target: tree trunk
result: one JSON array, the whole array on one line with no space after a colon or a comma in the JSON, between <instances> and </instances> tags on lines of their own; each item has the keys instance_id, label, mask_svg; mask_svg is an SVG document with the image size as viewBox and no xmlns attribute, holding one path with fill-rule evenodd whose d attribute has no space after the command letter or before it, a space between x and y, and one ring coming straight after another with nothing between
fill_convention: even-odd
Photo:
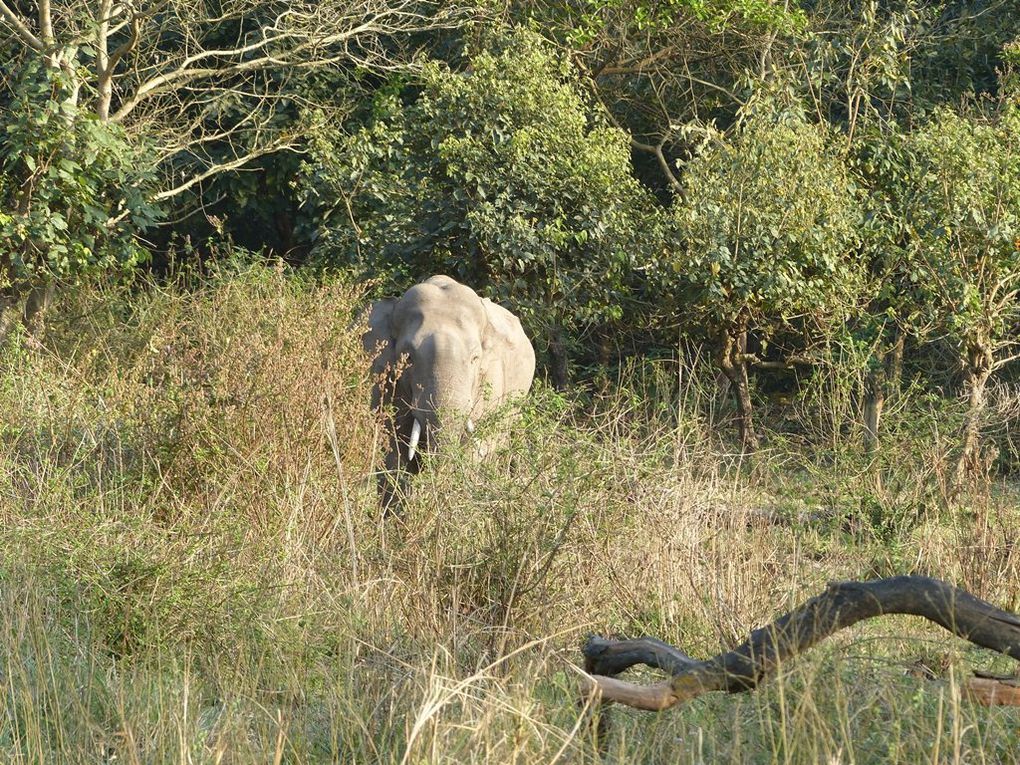
<instances>
[{"instance_id":1,"label":"tree trunk","mask_svg":"<svg viewBox=\"0 0 1020 765\"><path fill-rule=\"evenodd\" d=\"M902 331L897 331L896 335L896 339L886 358L887 393L891 396L899 392L901 385L905 336Z\"/></svg>"},{"instance_id":2,"label":"tree trunk","mask_svg":"<svg viewBox=\"0 0 1020 765\"><path fill-rule=\"evenodd\" d=\"M986 395L986 385L992 371L992 352L986 345L974 344L969 348L966 387L968 399L968 408L961 434L961 452L956 471L957 488L962 487L966 480L978 474L982 468L980 451L981 441L981 421L987 404Z\"/></svg>"},{"instance_id":3,"label":"tree trunk","mask_svg":"<svg viewBox=\"0 0 1020 765\"><path fill-rule=\"evenodd\" d=\"M749 387L749 379L746 358L746 330L741 330L735 333L725 335L722 349L717 362L733 388L739 414L738 426L742 449L746 453L754 453L759 447L759 442L753 423L753 413Z\"/></svg>"},{"instance_id":4,"label":"tree trunk","mask_svg":"<svg viewBox=\"0 0 1020 765\"><path fill-rule=\"evenodd\" d=\"M902 374L902 364L904 344L904 335L898 332L891 346L883 346L877 354L877 366L868 374L864 407L865 449L868 454L873 454L879 446L881 419L886 401L898 391Z\"/></svg>"},{"instance_id":5,"label":"tree trunk","mask_svg":"<svg viewBox=\"0 0 1020 765\"><path fill-rule=\"evenodd\" d=\"M5 290L0 295L0 347L6 344L8 338L15 327L17 322L17 296L12 292Z\"/></svg>"},{"instance_id":6,"label":"tree trunk","mask_svg":"<svg viewBox=\"0 0 1020 765\"><path fill-rule=\"evenodd\" d=\"M285 260L294 259L296 247L294 232L294 219L288 210L275 215L274 224L279 243L279 256Z\"/></svg>"},{"instance_id":7,"label":"tree trunk","mask_svg":"<svg viewBox=\"0 0 1020 765\"><path fill-rule=\"evenodd\" d=\"M886 396L887 379L884 366L871 371L868 377L864 417L865 433L865 449L868 454L873 454L877 449L879 442L879 429Z\"/></svg>"},{"instance_id":8,"label":"tree trunk","mask_svg":"<svg viewBox=\"0 0 1020 765\"><path fill-rule=\"evenodd\" d=\"M599 363L603 369L608 369L613 358L612 335L610 330L599 331L597 335L598 341L598 355Z\"/></svg>"},{"instance_id":9,"label":"tree trunk","mask_svg":"<svg viewBox=\"0 0 1020 765\"><path fill-rule=\"evenodd\" d=\"M883 347L876 355L877 365L869 372L866 384L866 396L864 412L865 438L865 449L868 454L873 454L877 449L879 442L879 432L882 414L886 398L888 383L887 365L888 359Z\"/></svg>"},{"instance_id":10,"label":"tree trunk","mask_svg":"<svg viewBox=\"0 0 1020 765\"><path fill-rule=\"evenodd\" d=\"M19 322L24 326L30 338L37 342L41 341L44 329L44 317L56 293L56 284L54 280L48 279L28 287L23 283L0 290L0 346L5 344Z\"/></svg>"},{"instance_id":11,"label":"tree trunk","mask_svg":"<svg viewBox=\"0 0 1020 765\"><path fill-rule=\"evenodd\" d=\"M44 282L35 284L28 293L23 312L23 322L29 334L37 340L41 340L44 328L44 318L51 304L56 291L56 284L54 280L48 279Z\"/></svg>"},{"instance_id":12,"label":"tree trunk","mask_svg":"<svg viewBox=\"0 0 1020 765\"><path fill-rule=\"evenodd\" d=\"M567 390L569 377L568 372L568 360L562 328L554 324L549 330L548 342L550 358L550 373L555 390L562 391Z\"/></svg>"},{"instance_id":13,"label":"tree trunk","mask_svg":"<svg viewBox=\"0 0 1020 765\"><path fill-rule=\"evenodd\" d=\"M99 21L96 42L96 63L97 93L96 112L100 121L106 123L109 118L113 92L113 70L117 61L110 62L109 41L110 22L113 0L101 0L99 11Z\"/></svg>"}]
</instances>

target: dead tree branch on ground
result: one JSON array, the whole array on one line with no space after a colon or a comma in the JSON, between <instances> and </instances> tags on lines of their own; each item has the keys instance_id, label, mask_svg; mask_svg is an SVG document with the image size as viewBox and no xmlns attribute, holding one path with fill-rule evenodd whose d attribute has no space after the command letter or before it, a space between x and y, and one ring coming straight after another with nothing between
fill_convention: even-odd
<instances>
[{"instance_id":1,"label":"dead tree branch on ground","mask_svg":"<svg viewBox=\"0 0 1020 765\"><path fill-rule=\"evenodd\" d=\"M747 692L775 673L781 665L832 634L863 620L889 614L918 615L977 645L1002 653L1020 661L1020 618L943 581L922 576L903 576L872 581L831 583L825 591L767 626L753 631L747 641L737 647L705 661L698 660L655 638L615 641L592 636L583 648L587 675L583 682L583 692L639 709L658 712L712 691ZM646 686L619 680L614 676L639 663L671 673L671 679ZM1011 696L1005 683L997 704L1012 697L1020 704L1020 692Z\"/></svg>"}]
</instances>

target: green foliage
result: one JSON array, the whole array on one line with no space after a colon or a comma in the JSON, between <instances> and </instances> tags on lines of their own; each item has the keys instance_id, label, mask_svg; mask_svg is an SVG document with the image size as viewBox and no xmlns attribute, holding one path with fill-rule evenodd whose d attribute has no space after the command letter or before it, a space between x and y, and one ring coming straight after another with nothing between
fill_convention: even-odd
<instances>
[{"instance_id":1,"label":"green foliage","mask_svg":"<svg viewBox=\"0 0 1020 765\"><path fill-rule=\"evenodd\" d=\"M66 74L37 59L30 59L16 75L10 107L2 123L3 139L0 143L0 216L0 258L3 286L52 277L65 279L138 262L146 253L134 235L157 219L159 211L152 201L152 172L142 152L132 145L116 125L105 123L78 108L76 94Z\"/></svg>"},{"instance_id":2,"label":"green foliage","mask_svg":"<svg viewBox=\"0 0 1020 765\"><path fill-rule=\"evenodd\" d=\"M933 4L919 0L896 0L889 2L842 0L822 0L812 5L807 32L799 46L805 57L805 93L815 100L820 113L834 123L846 126L853 137L856 125L869 115L895 118L905 126L918 122L920 117L940 105L956 104L976 93L994 93L1000 88L1003 66L1009 55L1009 44L1019 32L1015 2L993 2L977 11L968 3Z\"/></svg>"},{"instance_id":3,"label":"green foliage","mask_svg":"<svg viewBox=\"0 0 1020 765\"><path fill-rule=\"evenodd\" d=\"M1002 53L1003 65L1000 71L999 83L1004 94L1014 100L1020 97L1020 58L1020 35L1004 45Z\"/></svg>"},{"instance_id":4,"label":"green foliage","mask_svg":"<svg viewBox=\"0 0 1020 765\"><path fill-rule=\"evenodd\" d=\"M917 283L921 273L911 263L916 253L911 244L911 227L906 211L918 170L916 154L909 137L893 123L886 123L862 131L855 142L854 169L865 192L863 205L862 238L874 272L878 279L876 295L891 318L910 322L912 307L903 301L904 293Z\"/></svg>"},{"instance_id":5,"label":"green foliage","mask_svg":"<svg viewBox=\"0 0 1020 765\"><path fill-rule=\"evenodd\" d=\"M933 320L964 352L997 350L1012 345L1020 310L1016 289L1020 288L1020 109L1008 104L994 115L959 114L944 108L910 140L920 166L908 208L911 244L917 250L919 262L918 282L924 290L924 305Z\"/></svg>"},{"instance_id":6,"label":"green foliage","mask_svg":"<svg viewBox=\"0 0 1020 765\"><path fill-rule=\"evenodd\" d=\"M819 328L837 322L854 305L864 282L858 254L860 210L859 196L843 159L829 148L826 128L808 123L796 110L782 109L769 100L748 113L732 137L715 139L687 167L688 201L676 204L673 215L679 250L666 269L664 289L671 291L674 299L690 294L696 312L712 332L734 332L749 328L758 330L766 337L797 318Z\"/></svg>"},{"instance_id":7,"label":"green foliage","mask_svg":"<svg viewBox=\"0 0 1020 765\"><path fill-rule=\"evenodd\" d=\"M1020 33L1020 17L1015 0L995 2L979 8L963 2L949 3L922 28L912 58L912 78L916 104L953 106L975 94L994 94L1000 89L1003 60L1009 55L1009 46ZM917 3L922 9L925 4Z\"/></svg>"},{"instance_id":8,"label":"green foliage","mask_svg":"<svg viewBox=\"0 0 1020 765\"><path fill-rule=\"evenodd\" d=\"M875 120L866 122L853 139L850 161L863 193L863 213L860 228L863 263L870 279L865 304L852 319L842 340L845 347L853 347L873 377L866 385L871 385L873 395L889 393L883 386L880 390L874 386L899 385L887 377L886 360L896 344L904 342L906 337L923 338L931 331L931 313L927 308L922 277L924 272L915 246L907 208L916 185L919 168L915 149L909 135L893 121Z\"/></svg>"},{"instance_id":9,"label":"green foliage","mask_svg":"<svg viewBox=\"0 0 1020 765\"><path fill-rule=\"evenodd\" d=\"M418 99L405 109L394 92L383 91L377 100L373 122L347 139L320 140L313 153L320 166L314 182L318 195L338 199L339 214L327 217L319 255L337 261L354 261L370 271L397 271L396 283L444 271L502 300L509 297L533 331L551 325L571 328L621 319L633 289L634 269L655 243L655 204L631 174L628 137L594 115L581 95L581 85L570 66L534 33L522 31L492 38L485 49L472 54L467 72L455 72L435 63L424 67Z\"/></svg>"},{"instance_id":10,"label":"green foliage","mask_svg":"<svg viewBox=\"0 0 1020 765\"><path fill-rule=\"evenodd\" d=\"M609 31L607 21L611 14L615 20L623 14L635 31L644 32L669 29L682 23L685 18L691 18L709 25L712 30L720 32L734 23L743 22L777 31L794 32L803 29L807 17L794 3L792 8L765 0L666 0L659 2L644 0L583 0L577 19L569 37L572 44L580 48Z\"/></svg>"},{"instance_id":11,"label":"green foliage","mask_svg":"<svg viewBox=\"0 0 1020 765\"><path fill-rule=\"evenodd\" d=\"M909 0L894 3L850 2L843 0L824 0L816 9L802 47L805 57L805 94L810 94L820 112L833 122L844 127L852 138L861 124L878 116L888 118L890 114L904 115L911 104L914 85L911 68L918 41L938 16L937 9Z\"/></svg>"}]
</instances>

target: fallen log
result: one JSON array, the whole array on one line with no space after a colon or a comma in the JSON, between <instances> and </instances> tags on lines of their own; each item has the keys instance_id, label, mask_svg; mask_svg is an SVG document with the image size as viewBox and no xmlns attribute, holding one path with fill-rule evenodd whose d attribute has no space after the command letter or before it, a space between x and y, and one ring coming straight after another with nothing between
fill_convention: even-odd
<instances>
[{"instance_id":1,"label":"fallen log","mask_svg":"<svg viewBox=\"0 0 1020 765\"><path fill-rule=\"evenodd\" d=\"M779 666L827 637L862 620L884 615L901 614L921 616L973 643L1020 660L1020 618L943 581L922 576L905 576L862 582L839 582L830 584L825 591L767 626L753 631L747 641L733 649L702 662L655 638L616 641L592 636L583 647L585 675L581 688L586 695L644 710L661 711L711 691L747 692L776 672ZM671 680L645 685L618 680L614 676L639 663L672 674ZM1020 699L1005 682L992 680L1006 690L989 690L988 686L972 691L974 699L990 698L989 703L1009 703L1008 699Z\"/></svg>"},{"instance_id":2,"label":"fallen log","mask_svg":"<svg viewBox=\"0 0 1020 765\"><path fill-rule=\"evenodd\" d=\"M993 675L977 671L974 677L967 680L964 684L963 688L965 696L985 706L1020 706L1020 677Z\"/></svg>"}]
</instances>

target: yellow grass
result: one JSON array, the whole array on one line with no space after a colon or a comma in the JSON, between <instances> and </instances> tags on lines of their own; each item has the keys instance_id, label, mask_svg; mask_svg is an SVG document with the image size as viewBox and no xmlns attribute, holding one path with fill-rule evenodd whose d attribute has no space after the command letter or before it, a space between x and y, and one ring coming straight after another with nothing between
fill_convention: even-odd
<instances>
[{"instance_id":1,"label":"yellow grass","mask_svg":"<svg viewBox=\"0 0 1020 765\"><path fill-rule=\"evenodd\" d=\"M1008 486L975 492L962 509L945 509L934 473L945 446L923 424L893 432L880 489L847 434L825 453L777 437L753 466L731 454L719 430L724 407L698 364L642 364L582 402L538 388L508 449L483 466L449 453L418 478L400 520L379 517L371 473L382 437L367 404L366 365L349 325L362 296L343 282L312 283L270 268L210 276L198 287L85 288L63 298L41 350L5 350L0 366L0 762L246 763L251 762L437 763L745 763L1020 762L1020 716L1016 710L981 708L960 699L959 684L974 667L1008 669L1011 665L914 619L892 617L850 630L814 650L751 695L707 697L661 715L606 709L610 730L597 748L592 717L575 693L579 648L586 634L656 635L699 657L717 653L833 580L916 572L945 577L1006 608L1020 608L1020 512Z\"/></svg>"}]
</instances>

